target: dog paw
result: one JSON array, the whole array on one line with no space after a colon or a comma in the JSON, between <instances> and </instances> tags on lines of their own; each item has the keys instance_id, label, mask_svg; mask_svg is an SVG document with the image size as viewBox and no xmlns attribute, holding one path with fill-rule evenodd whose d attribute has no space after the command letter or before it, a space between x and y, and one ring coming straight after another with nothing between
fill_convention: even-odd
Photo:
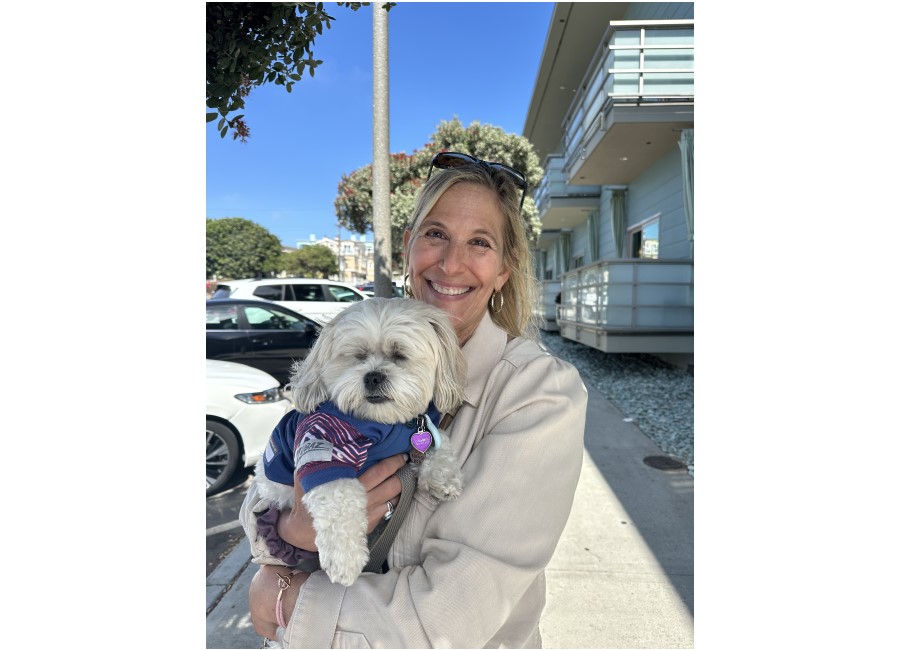
<instances>
[{"instance_id":1,"label":"dog paw","mask_svg":"<svg viewBox=\"0 0 900 650\"><path fill-rule=\"evenodd\" d=\"M325 571L332 583L337 583L348 587L354 583L361 573L368 559L368 554L367 550L363 555L344 555L323 557L320 548L320 562L323 570Z\"/></svg>"},{"instance_id":2,"label":"dog paw","mask_svg":"<svg viewBox=\"0 0 900 650\"><path fill-rule=\"evenodd\" d=\"M425 487L428 493L434 498L440 501L446 501L458 498L461 494L462 490L462 483L461 478L457 475L445 476L441 482L428 482Z\"/></svg>"}]
</instances>

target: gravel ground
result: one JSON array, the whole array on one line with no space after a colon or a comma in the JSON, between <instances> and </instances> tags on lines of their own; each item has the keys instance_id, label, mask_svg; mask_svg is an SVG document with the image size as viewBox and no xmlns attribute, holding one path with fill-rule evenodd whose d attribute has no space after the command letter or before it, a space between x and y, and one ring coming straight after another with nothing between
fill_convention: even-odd
<instances>
[{"instance_id":1,"label":"gravel ground","mask_svg":"<svg viewBox=\"0 0 900 650\"><path fill-rule=\"evenodd\" d=\"M550 352L575 366L579 371L584 382L591 385L621 410L626 418L631 418L636 426L661 448L663 452L685 463L691 476L694 476L693 431L693 408L694 404L693 375L687 370L673 366L652 355L642 354L609 354L561 337L558 332L541 332L542 341Z\"/></svg>"}]
</instances>

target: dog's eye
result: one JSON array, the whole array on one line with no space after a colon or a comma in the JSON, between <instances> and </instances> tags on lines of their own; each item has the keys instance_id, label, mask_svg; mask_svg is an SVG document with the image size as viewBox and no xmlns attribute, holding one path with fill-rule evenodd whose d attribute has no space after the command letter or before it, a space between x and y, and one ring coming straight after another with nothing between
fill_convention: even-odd
<instances>
[{"instance_id":1,"label":"dog's eye","mask_svg":"<svg viewBox=\"0 0 900 650\"><path fill-rule=\"evenodd\" d=\"M359 352L355 354L354 353L355 360L356 359L361 362L365 361L367 358L367 353L363 352Z\"/></svg>"},{"instance_id":2,"label":"dog's eye","mask_svg":"<svg viewBox=\"0 0 900 650\"><path fill-rule=\"evenodd\" d=\"M394 362L399 362L408 360L406 356L400 352L396 352L392 353L391 358Z\"/></svg>"}]
</instances>

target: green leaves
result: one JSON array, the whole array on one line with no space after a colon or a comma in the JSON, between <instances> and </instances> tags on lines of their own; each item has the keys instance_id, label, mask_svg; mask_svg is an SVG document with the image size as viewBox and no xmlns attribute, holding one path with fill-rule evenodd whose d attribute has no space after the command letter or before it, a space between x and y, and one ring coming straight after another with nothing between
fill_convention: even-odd
<instances>
[{"instance_id":1,"label":"green leaves","mask_svg":"<svg viewBox=\"0 0 900 650\"><path fill-rule=\"evenodd\" d=\"M290 275L300 277L320 277L325 278L339 271L337 259L333 252L326 246L315 244L304 246L297 250L289 253L283 253L281 259L281 270L286 271Z\"/></svg>"},{"instance_id":2,"label":"green leaves","mask_svg":"<svg viewBox=\"0 0 900 650\"><path fill-rule=\"evenodd\" d=\"M330 21L336 20L327 13L323 3L206 2L206 73L207 107L213 109L224 118L230 112L244 107L243 97L254 87L268 83L284 86L289 93L294 83L300 81L305 70L313 77L315 68L324 62L314 58L312 50L315 37L331 27ZM242 119L233 118L218 129L223 138L228 129L235 129L244 135L235 135L244 140L249 129ZM339 2L337 6L344 6L354 11L371 3ZM207 113L207 123L215 120Z\"/></svg>"},{"instance_id":3,"label":"green leaves","mask_svg":"<svg viewBox=\"0 0 900 650\"><path fill-rule=\"evenodd\" d=\"M276 269L281 256L281 245L279 240L266 229L255 223L242 218L236 218L206 219L206 237L207 277L234 278L255 277Z\"/></svg>"},{"instance_id":4,"label":"green leaves","mask_svg":"<svg viewBox=\"0 0 900 650\"><path fill-rule=\"evenodd\" d=\"M532 191L544 175L530 141L519 135L507 133L498 127L473 121L467 128L455 117L448 121L442 121L435 132L421 150L415 150L410 156L404 153L392 154L390 160L391 219L393 237L392 248L395 264L400 264L403 230L410 221L416 196L427 175L433 155L442 150L465 152L486 160L501 162L524 172ZM371 187L372 173L370 165L356 170L341 179L334 204L339 224L353 231L364 234L371 227L372 219ZM525 201L523 212L532 240L536 243L540 233L540 224L533 201L529 195Z\"/></svg>"}]
</instances>

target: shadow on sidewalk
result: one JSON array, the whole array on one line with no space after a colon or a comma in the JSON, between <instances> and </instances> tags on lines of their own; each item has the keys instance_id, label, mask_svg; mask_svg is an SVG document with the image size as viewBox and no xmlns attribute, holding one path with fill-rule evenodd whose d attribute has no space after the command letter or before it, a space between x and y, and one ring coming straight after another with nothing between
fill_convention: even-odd
<instances>
[{"instance_id":1,"label":"shadow on sidewalk","mask_svg":"<svg viewBox=\"0 0 900 650\"><path fill-rule=\"evenodd\" d=\"M694 481L686 469L670 470L655 469L642 461L649 456L665 456L654 443L633 424L624 421L624 415L610 402L601 396L595 389L589 388L588 416L584 442L586 452L630 518L631 524L635 527L692 616L694 611L694 594L693 513Z\"/></svg>"}]
</instances>

